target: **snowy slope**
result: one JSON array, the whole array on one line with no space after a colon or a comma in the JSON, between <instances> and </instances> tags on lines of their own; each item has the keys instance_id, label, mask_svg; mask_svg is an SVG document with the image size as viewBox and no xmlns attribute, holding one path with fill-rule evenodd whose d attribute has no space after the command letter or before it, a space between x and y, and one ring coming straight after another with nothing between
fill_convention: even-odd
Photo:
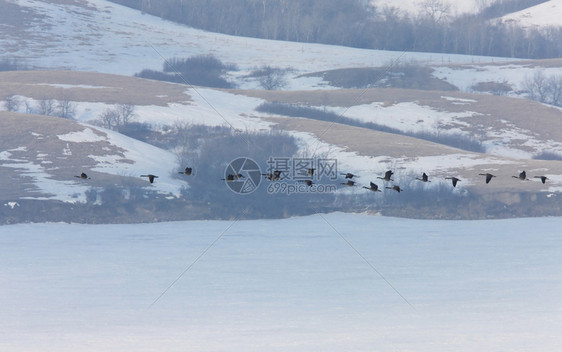
<instances>
[{"instance_id":1,"label":"snowy slope","mask_svg":"<svg viewBox=\"0 0 562 352\"><path fill-rule=\"evenodd\" d=\"M356 215L332 214L280 220L239 221L202 221L133 225L75 225L57 224L13 225L0 227L0 240L3 250L0 259L0 351L55 351L59 352L162 351L374 351L461 352L484 351L561 351L562 307L562 259L561 218L525 219L494 221L424 221Z\"/></svg>"},{"instance_id":2,"label":"snowy slope","mask_svg":"<svg viewBox=\"0 0 562 352\"><path fill-rule=\"evenodd\" d=\"M513 24L526 28L533 28L562 27L562 0L551 0L541 4L501 17L501 22Z\"/></svg>"},{"instance_id":3,"label":"snowy slope","mask_svg":"<svg viewBox=\"0 0 562 352\"><path fill-rule=\"evenodd\" d=\"M237 37L205 32L169 22L102 0L88 0L80 4L66 4L26 0L9 0L46 17L37 22L24 24L27 37L1 27L0 45L10 49L0 54L0 58L22 57L30 65L49 68L62 68L130 75L146 68L162 69L163 60L173 57L186 57L204 54L211 54L226 63L236 64L244 71L265 65L296 69L295 74L348 67L383 66L395 61L446 62L462 63L477 62L483 59L472 56L422 53L393 52L357 49L326 45L274 41Z\"/></svg>"}]
</instances>

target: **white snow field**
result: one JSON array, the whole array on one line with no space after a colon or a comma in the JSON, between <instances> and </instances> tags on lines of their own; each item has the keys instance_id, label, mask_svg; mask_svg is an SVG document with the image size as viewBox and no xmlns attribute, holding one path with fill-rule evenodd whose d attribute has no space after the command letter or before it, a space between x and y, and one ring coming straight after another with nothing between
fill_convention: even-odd
<instances>
[{"instance_id":1,"label":"white snow field","mask_svg":"<svg viewBox=\"0 0 562 352\"><path fill-rule=\"evenodd\" d=\"M0 351L387 351L562 351L562 237L560 233L562 218L473 221L426 221L338 213L280 220L230 221L204 221L127 225L30 224L0 226Z\"/></svg>"}]
</instances>

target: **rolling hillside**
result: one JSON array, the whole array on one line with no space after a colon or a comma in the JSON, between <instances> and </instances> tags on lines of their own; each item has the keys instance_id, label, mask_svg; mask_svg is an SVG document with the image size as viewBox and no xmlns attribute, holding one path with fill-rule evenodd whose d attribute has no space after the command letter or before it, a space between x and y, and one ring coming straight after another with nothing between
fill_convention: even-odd
<instances>
[{"instance_id":1,"label":"rolling hillside","mask_svg":"<svg viewBox=\"0 0 562 352\"><path fill-rule=\"evenodd\" d=\"M17 2L31 27L21 30L20 46L9 45L10 36L4 36L5 57L17 58L43 70L0 72L0 108L7 110L6 98L11 97L20 103L14 112L0 111L0 169L7 176L0 181L0 213L2 223L30 221L129 222L207 218L290 216L321 210L361 211L424 218L470 218L561 215L562 160L536 160L540 154L562 155L562 110L523 98L522 84L537 68L548 74L559 72L561 60L528 61L469 56L386 52L239 38L202 32L162 21L101 0L86 3ZM268 157L330 158L337 161L338 171L358 174L357 188L342 187L339 180L329 180L339 190L320 199L301 194L277 200L283 204L268 215L262 211L270 199L265 192L253 198L233 194L220 179L232 157L245 157L264 146L249 147L254 138L266 138L282 131L296 139L297 154L285 155L273 147L259 163L264 173ZM238 66L226 75L239 89L224 90L160 82L129 76L145 67L157 69L165 58L209 54ZM334 70L381 68L385 74L407 61L431 68L432 79L452 88L444 92L428 85L419 89L389 88L341 88L328 78ZM103 128L102 115L123 104L134 107L134 129L124 134ZM276 92L259 89L259 80L250 74L263 65L292 68L285 73L286 86ZM37 115L43 104L69 102L74 109L73 120ZM321 113L315 118L262 111L259 107L270 102ZM476 92L472 87L489 82L502 82L513 88L504 96ZM405 191L398 194L383 187L394 185L377 180L388 168L395 171L394 180ZM467 151L446 145L454 138L478 143L484 152ZM180 140L178 130L202 125L216 130L204 130ZM384 192L374 195L361 188L376 180ZM239 214L237 201L254 205L252 214ZM187 164L194 164L196 174L191 178L178 175ZM153 185L138 176L149 172L160 176ZM497 176L488 186L479 174L489 172ZM425 171L432 182L423 184L415 179ZM445 177L453 176L462 180L455 189ZM525 170L529 181L512 178ZM84 180L73 177L85 171L92 179ZM212 143L226 137L234 145ZM48 44L55 35L64 45ZM532 176L547 175L546 185Z\"/></svg>"}]
</instances>

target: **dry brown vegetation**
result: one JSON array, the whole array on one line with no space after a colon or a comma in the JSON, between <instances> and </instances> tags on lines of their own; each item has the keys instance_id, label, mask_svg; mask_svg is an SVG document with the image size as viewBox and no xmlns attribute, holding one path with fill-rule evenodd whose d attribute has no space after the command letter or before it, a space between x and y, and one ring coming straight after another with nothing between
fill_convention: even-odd
<instances>
[{"instance_id":1,"label":"dry brown vegetation","mask_svg":"<svg viewBox=\"0 0 562 352\"><path fill-rule=\"evenodd\" d=\"M465 93L445 91L432 91L405 89L380 88L371 88L367 89L360 89L301 91L236 91L237 93L260 98L268 101L316 106L348 107L376 102L380 102L389 105L405 102L413 102L439 110L453 113L470 111L475 113L470 117L470 126L463 129L472 135L477 136L490 129L499 130L505 127L506 122L523 129L532 131L538 139L562 141L562 110L532 101L522 99L490 95ZM450 98L462 100L462 104L451 100Z\"/></svg>"},{"instance_id":2,"label":"dry brown vegetation","mask_svg":"<svg viewBox=\"0 0 562 352\"><path fill-rule=\"evenodd\" d=\"M103 102L109 104L157 105L163 106L177 102L185 103L190 101L190 97L187 92L187 87L183 85L116 75L88 72L62 71L11 71L7 72L0 72L0 99L13 95L21 95L39 100L50 99L90 102Z\"/></svg>"}]
</instances>

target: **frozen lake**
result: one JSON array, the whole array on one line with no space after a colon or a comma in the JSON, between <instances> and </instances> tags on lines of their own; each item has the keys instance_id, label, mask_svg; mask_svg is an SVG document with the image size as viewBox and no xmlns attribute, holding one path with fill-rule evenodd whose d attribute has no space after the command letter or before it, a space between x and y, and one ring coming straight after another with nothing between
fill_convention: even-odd
<instances>
[{"instance_id":1,"label":"frozen lake","mask_svg":"<svg viewBox=\"0 0 562 352\"><path fill-rule=\"evenodd\" d=\"M440 351L562 351L562 218L544 218L480 221L427 221L347 214L330 214L280 220L232 221L200 221L130 225L31 224L0 226L0 351Z\"/></svg>"}]
</instances>

